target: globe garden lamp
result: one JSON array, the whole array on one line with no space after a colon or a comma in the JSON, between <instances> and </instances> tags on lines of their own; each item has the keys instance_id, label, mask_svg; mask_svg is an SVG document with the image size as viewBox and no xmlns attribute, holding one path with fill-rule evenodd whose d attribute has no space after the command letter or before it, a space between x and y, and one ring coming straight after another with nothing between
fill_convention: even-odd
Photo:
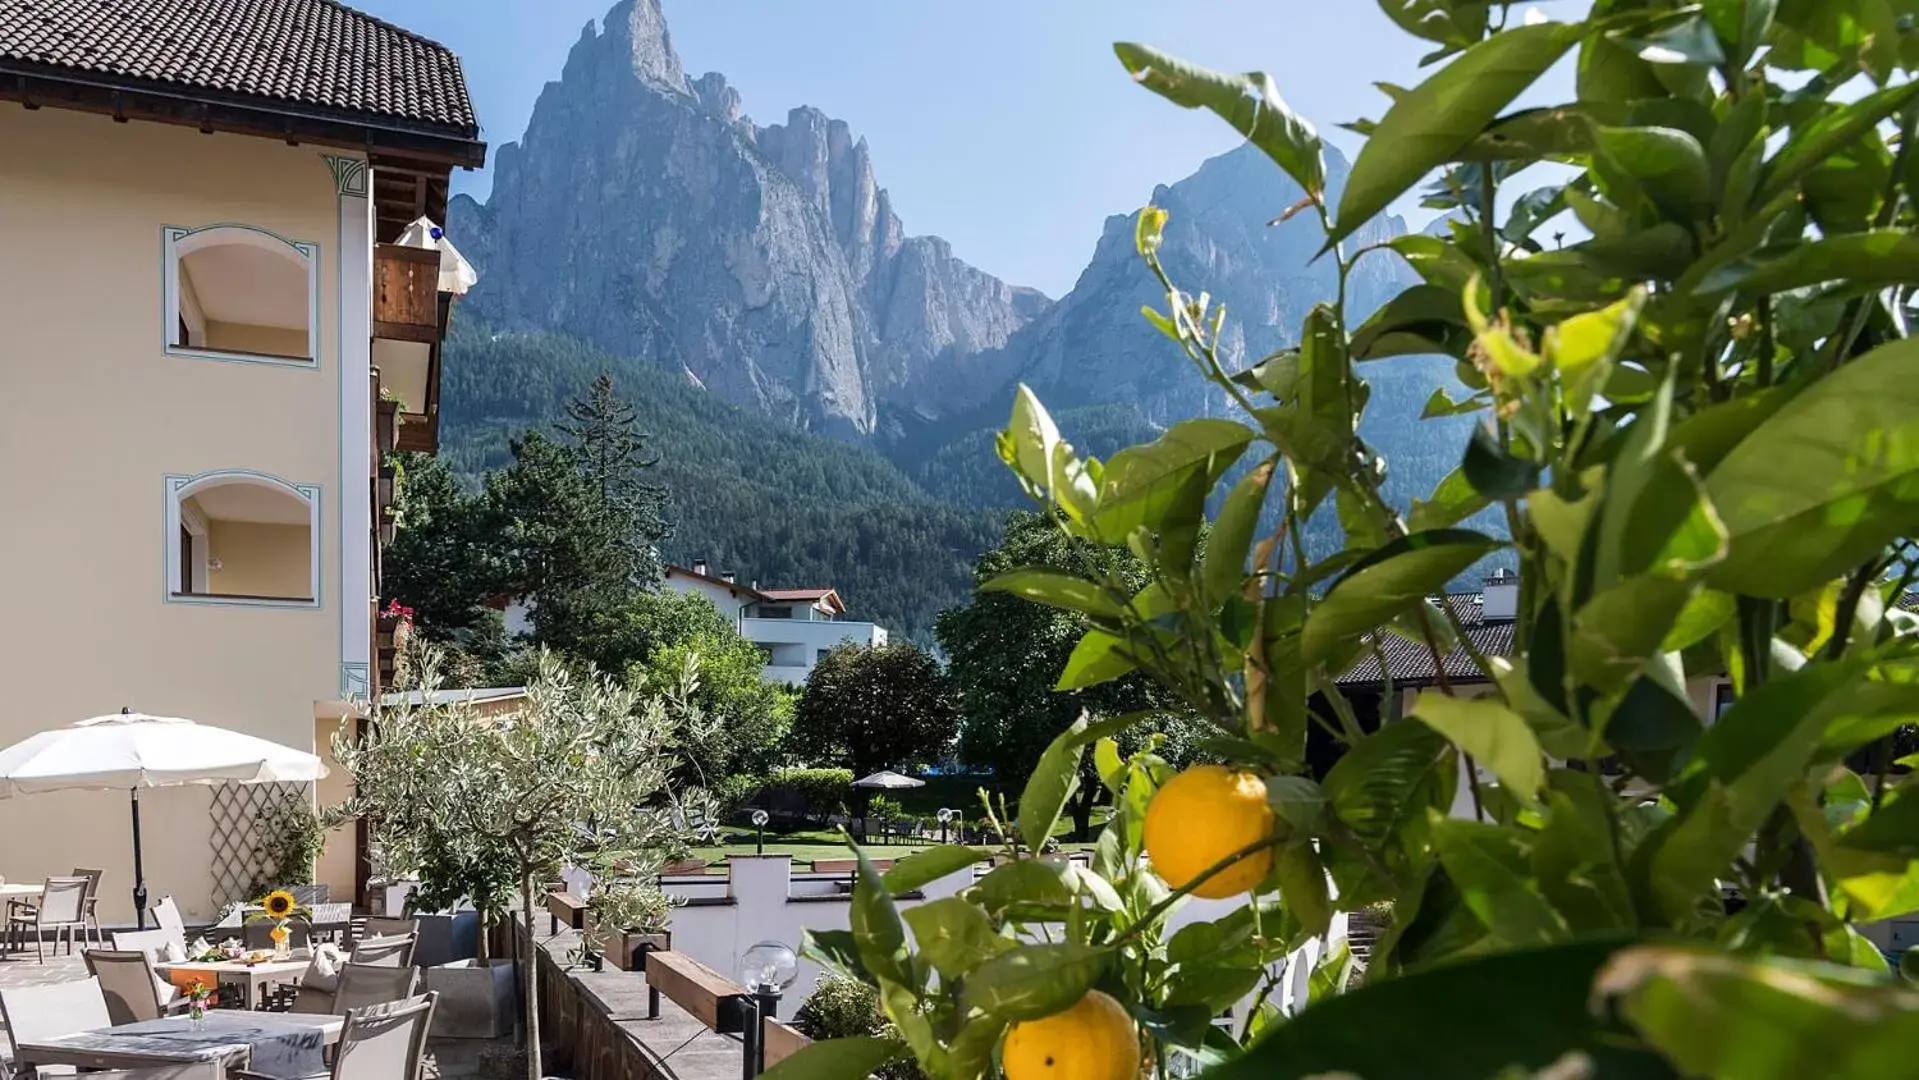
<instances>
[{"instance_id":1,"label":"globe garden lamp","mask_svg":"<svg viewBox=\"0 0 1919 1080\"><path fill-rule=\"evenodd\" d=\"M743 1034L743 1078L752 1080L764 1070L764 1019L777 1017L780 996L798 976L798 959L794 950L783 942L769 940L759 942L743 952L740 958L740 970L742 981L750 993L743 1003L747 1011Z\"/></svg>"},{"instance_id":2,"label":"globe garden lamp","mask_svg":"<svg viewBox=\"0 0 1919 1080\"><path fill-rule=\"evenodd\" d=\"M764 855L764 829L770 820L770 814L765 809L756 809L751 816L751 821L757 830L756 839L756 855Z\"/></svg>"},{"instance_id":3,"label":"globe garden lamp","mask_svg":"<svg viewBox=\"0 0 1919 1080\"><path fill-rule=\"evenodd\" d=\"M941 844L947 843L948 838L948 826L954 816L954 811L949 808L941 808L935 813L941 829Z\"/></svg>"},{"instance_id":4,"label":"globe garden lamp","mask_svg":"<svg viewBox=\"0 0 1919 1080\"><path fill-rule=\"evenodd\" d=\"M770 994L775 1000L796 980L798 972L798 959L794 950L783 942L769 940L759 942L743 952L740 959L740 968L742 979L748 989L762 996Z\"/></svg>"}]
</instances>

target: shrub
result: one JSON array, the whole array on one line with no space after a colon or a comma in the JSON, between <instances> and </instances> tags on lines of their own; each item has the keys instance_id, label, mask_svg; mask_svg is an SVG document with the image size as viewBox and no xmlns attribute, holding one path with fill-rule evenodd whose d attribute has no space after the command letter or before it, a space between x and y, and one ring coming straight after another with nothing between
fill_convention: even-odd
<instances>
[{"instance_id":1,"label":"shrub","mask_svg":"<svg viewBox=\"0 0 1919 1080\"><path fill-rule=\"evenodd\" d=\"M821 976L813 992L794 1014L793 1026L814 1040L863 1036L899 1037L897 1029L881 1012L876 990L855 980L829 973ZM870 1075L878 1080L922 1080L924 1075L911 1060L887 1064Z\"/></svg>"},{"instance_id":2,"label":"shrub","mask_svg":"<svg viewBox=\"0 0 1919 1080\"><path fill-rule=\"evenodd\" d=\"M766 780L760 794L769 808L798 814L816 823L823 823L830 815L844 810L854 777L851 769L839 768L812 769L802 768L776 769Z\"/></svg>"}]
</instances>

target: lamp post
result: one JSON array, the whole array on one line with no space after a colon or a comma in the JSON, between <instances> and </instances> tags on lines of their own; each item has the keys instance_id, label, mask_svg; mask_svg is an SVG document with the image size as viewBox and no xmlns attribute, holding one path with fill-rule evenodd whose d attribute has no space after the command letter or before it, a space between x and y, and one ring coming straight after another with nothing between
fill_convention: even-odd
<instances>
[{"instance_id":1,"label":"lamp post","mask_svg":"<svg viewBox=\"0 0 1919 1080\"><path fill-rule=\"evenodd\" d=\"M764 1071L764 1020L777 1017L781 994L796 980L798 958L791 947L780 941L760 941L743 952L740 958L740 973L749 995L743 1003L746 1013L743 1034L743 1079L753 1080Z\"/></svg>"},{"instance_id":2,"label":"lamp post","mask_svg":"<svg viewBox=\"0 0 1919 1080\"><path fill-rule=\"evenodd\" d=\"M948 837L948 827L954 815L953 809L948 808L940 808L937 812L936 817L941 827L941 844L947 843Z\"/></svg>"},{"instance_id":3,"label":"lamp post","mask_svg":"<svg viewBox=\"0 0 1919 1080\"><path fill-rule=\"evenodd\" d=\"M756 809L751 816L751 820L757 831L756 840L756 855L764 855L764 829L771 817L765 809Z\"/></svg>"}]
</instances>

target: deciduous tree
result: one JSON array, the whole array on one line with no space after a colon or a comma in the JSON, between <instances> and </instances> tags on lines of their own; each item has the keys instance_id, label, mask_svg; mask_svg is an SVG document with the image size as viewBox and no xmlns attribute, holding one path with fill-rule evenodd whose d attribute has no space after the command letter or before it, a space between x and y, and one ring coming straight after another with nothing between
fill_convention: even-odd
<instances>
[{"instance_id":1,"label":"deciduous tree","mask_svg":"<svg viewBox=\"0 0 1919 1080\"><path fill-rule=\"evenodd\" d=\"M795 713L789 744L795 755L812 765L843 765L852 768L856 778L884 769L898 769L939 760L949 752L955 734L957 717L950 684L933 655L904 641L877 647L848 644L835 648L820 658L807 679Z\"/></svg>"}]
</instances>

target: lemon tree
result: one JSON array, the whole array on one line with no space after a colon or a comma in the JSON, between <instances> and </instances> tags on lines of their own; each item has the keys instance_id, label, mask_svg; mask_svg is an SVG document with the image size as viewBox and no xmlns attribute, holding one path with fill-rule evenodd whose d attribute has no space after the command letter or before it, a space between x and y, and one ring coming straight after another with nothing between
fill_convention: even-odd
<instances>
[{"instance_id":1,"label":"lemon tree","mask_svg":"<svg viewBox=\"0 0 1919 1080\"><path fill-rule=\"evenodd\" d=\"M1317 220L1340 288L1300 318L1293 346L1249 365L1233 359L1229 311L1160 261L1168 214L1150 206L1137 215L1137 250L1165 297L1142 313L1218 407L1103 461L1079 453L1030 390L1019 391L997 452L1065 536L1128 551L1152 572L1145 584L1053 566L1016 568L985 587L1074 614L1087 628L1058 682L1070 691L1141 672L1214 727L1208 765L1177 773L1148 748L1123 757L1112 737L1141 716L1086 717L1053 740L1002 826L997 863L955 898L901 907L909 890L986 858L985 850L936 848L880 874L862 862L850 933L811 935L809 953L876 988L901 1039L818 1045L781 1065L780 1080L833 1075L906 1055L941 1080L1042 1075L1054 1043L1095 1047L1051 1067L1219 1077L1897 1077L1910 1075L1919 1003L1870 936L1882 921L1919 912L1919 780L1894 748L1919 714L1919 623L1906 609L1919 516L1919 346L1907 335L1918 266L1918 7L1906 0L1610 0L1544 12L1481 0L1380 0L1388 17L1433 48L1418 86L1390 87L1348 175L1329 176L1316 127L1288 108L1273 77L1215 72L1138 44L1116 47L1126 73L1176 106L1214 113L1263 151L1299 195L1272 215ZM1360 435L1370 375L1406 356L1450 356L1458 384L1435 389L1426 414L1473 416L1456 468L1430 495L1401 504L1384 496L1388 465ZM1488 657L1437 595L1490 556L1520 571L1511 653ZM1392 912L1359 973L1335 946L1302 1011L1282 1017L1273 990L1303 943L1327 940L1358 910ZM1339 678L1390 646L1424 650L1440 678L1378 717L1345 697ZM1039 855L1090 754L1113 812L1087 865ZM1418 281L1374 312L1348 310L1346 281L1365 260L1401 260ZM1427 232L1378 240L1377 216L1414 192L1443 218ZM1169 931L1169 915L1190 896L1243 897L1222 916ZM1726 678L1736 701L1708 724L1688 684ZM1562 63L1575 76L1572 100L1532 102L1541 75ZM1305 543L1305 523L1336 522L1345 542L1332 552ZM1310 732L1338 746L1336 765L1309 765Z\"/></svg>"}]
</instances>

